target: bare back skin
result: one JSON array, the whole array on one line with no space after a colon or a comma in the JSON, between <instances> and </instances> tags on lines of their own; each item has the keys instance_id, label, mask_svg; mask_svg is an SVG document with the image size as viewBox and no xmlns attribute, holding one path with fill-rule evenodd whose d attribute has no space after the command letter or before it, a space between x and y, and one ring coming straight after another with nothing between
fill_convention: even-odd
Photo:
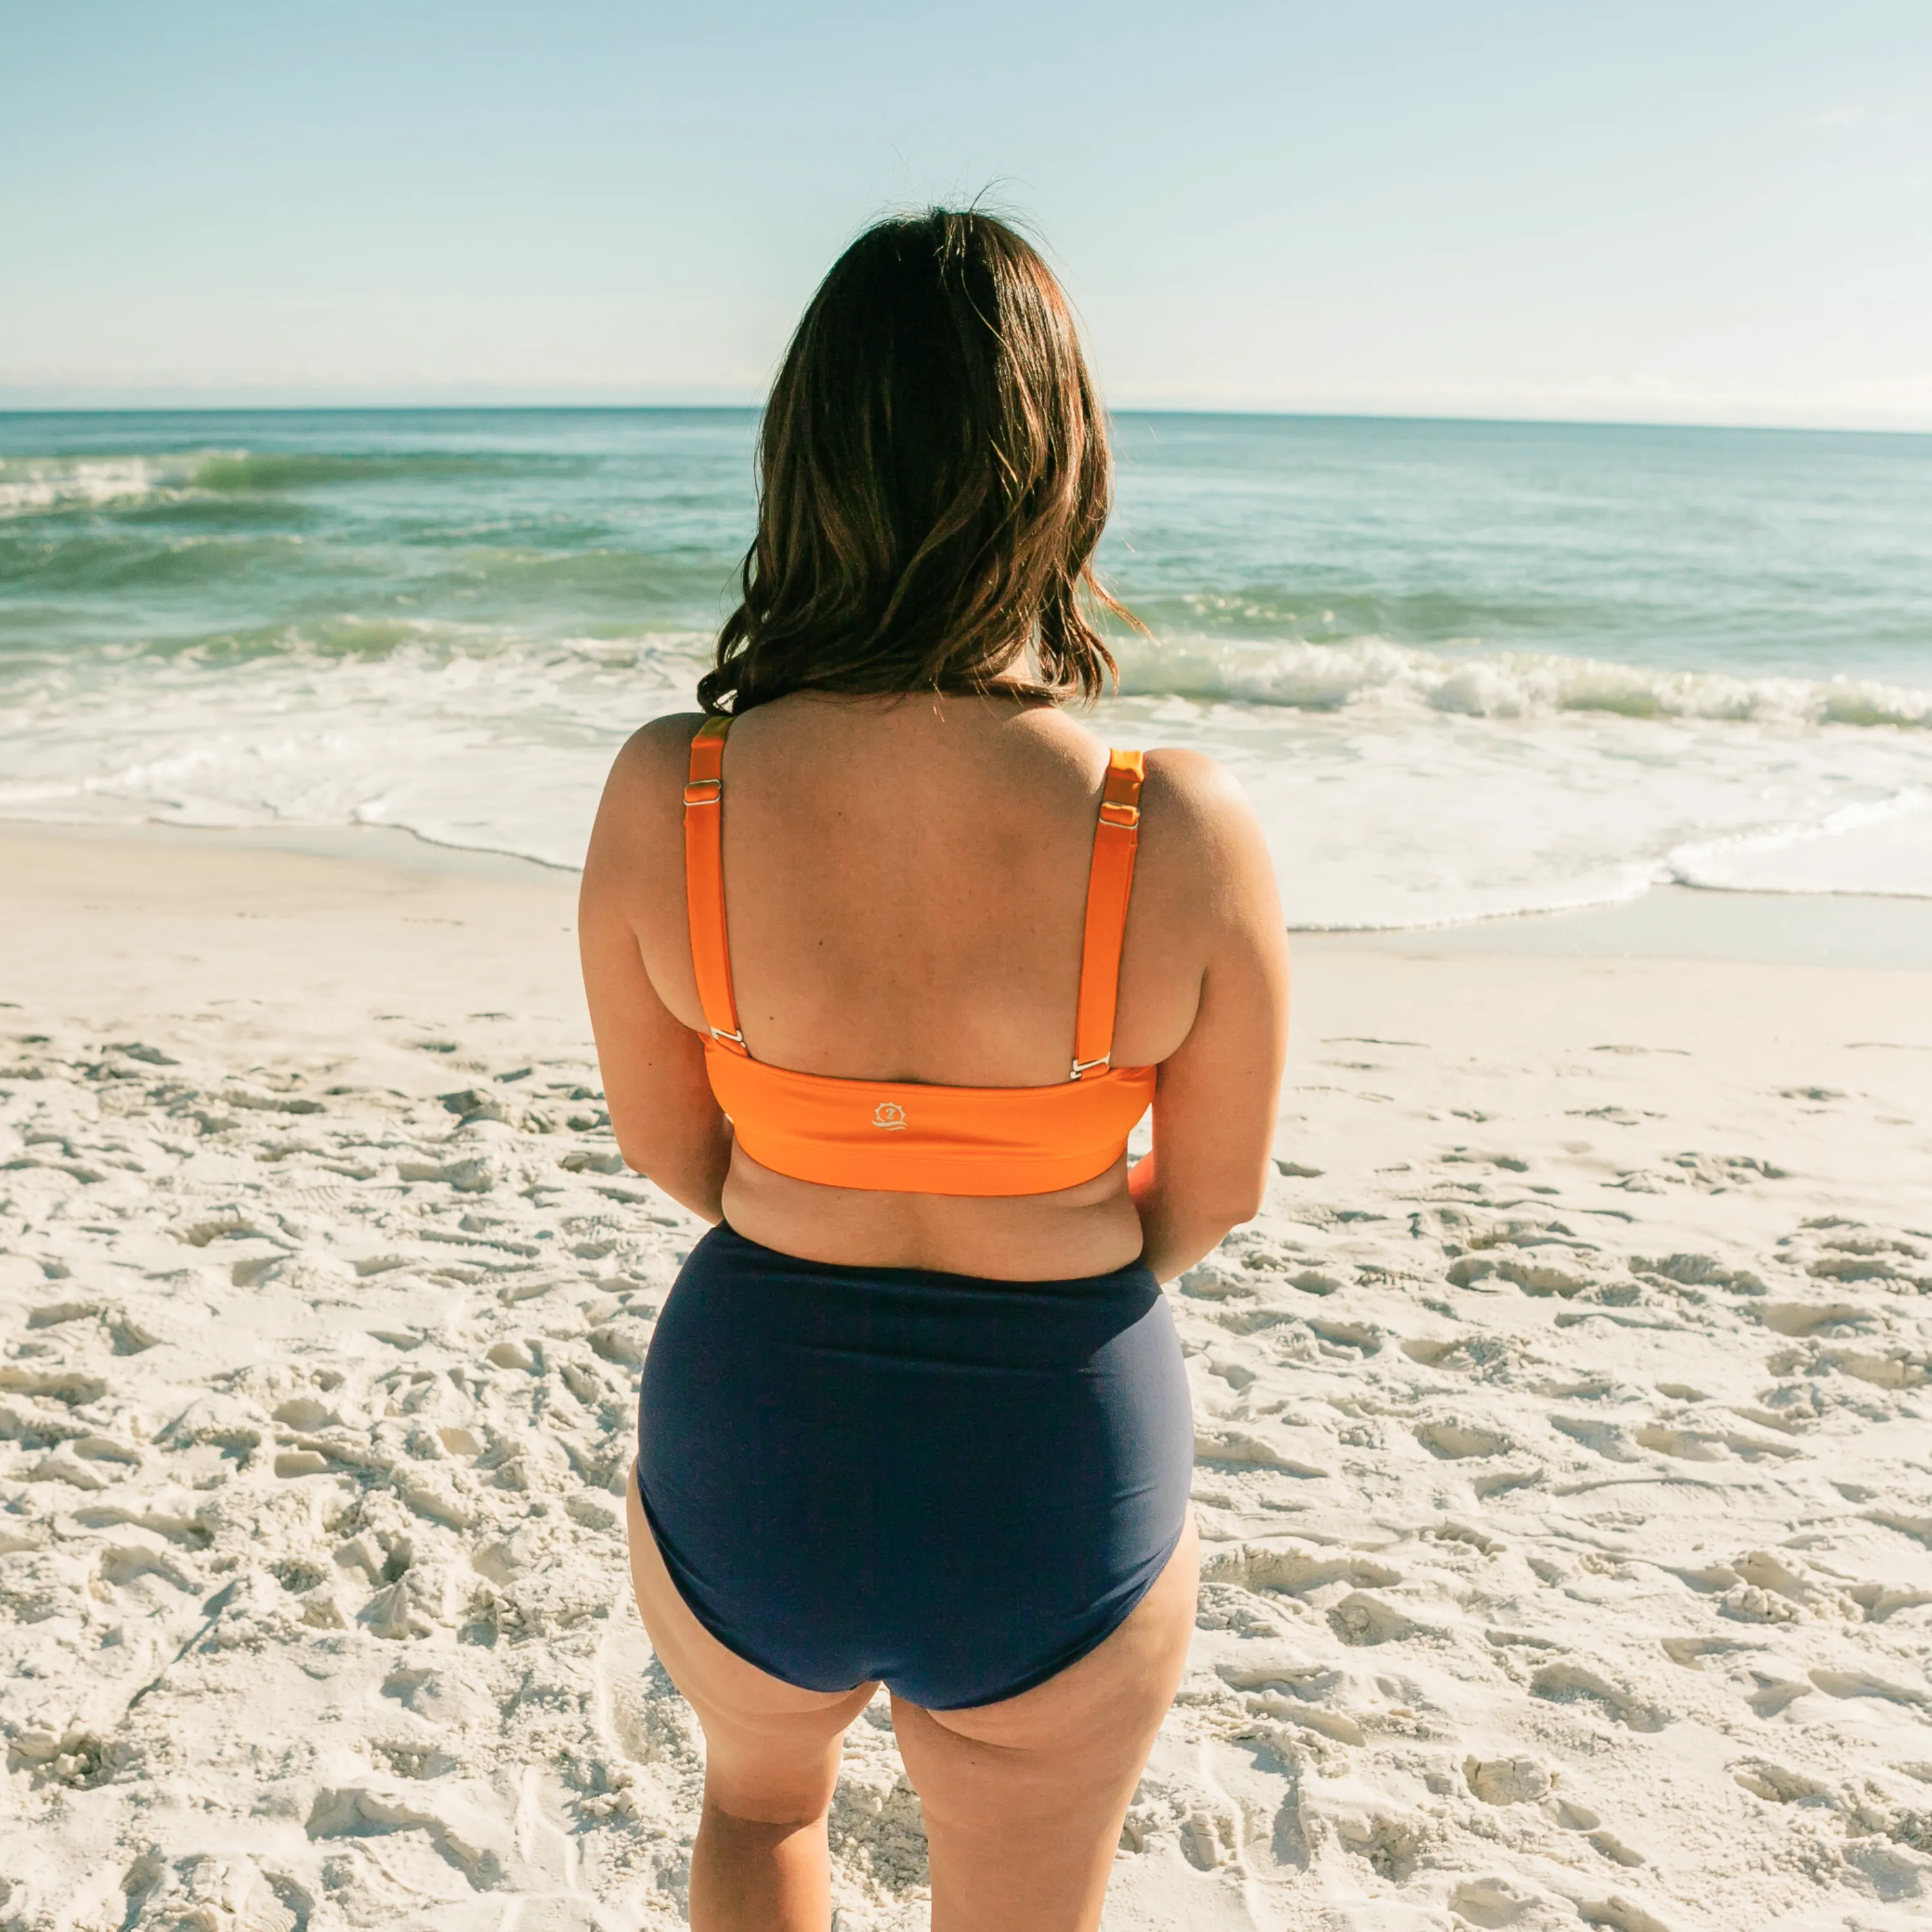
<instances>
[{"instance_id":1,"label":"bare back skin","mask_svg":"<svg viewBox=\"0 0 1932 1932\"><path fill-rule=\"evenodd\" d=\"M1244 801L1211 760L1179 751L1148 754L1137 868L1122 956L1113 1064L1160 1064L1154 1158L1048 1195L977 1199L832 1188L775 1174L735 1148L704 1075L702 1013L691 961L682 873L682 787L696 715L660 719L633 737L612 772L586 865L581 924L586 978L614 1130L628 1160L694 1210L765 1245L806 1258L852 1265L916 1266L999 1279L1068 1278L1106 1272L1144 1256L1163 1279L1187 1266L1259 1204L1285 1040L1286 946L1267 852ZM723 852L731 956L742 1034L754 1058L810 1074L970 1086L1046 1086L1068 1078L1087 877L1106 750L1094 736L1052 707L997 697L859 698L800 693L757 708L735 724L726 750Z\"/></svg>"},{"instance_id":2,"label":"bare back skin","mask_svg":"<svg viewBox=\"0 0 1932 1932\"><path fill-rule=\"evenodd\" d=\"M580 926L585 977L614 1131L626 1160L697 1213L769 1247L810 1260L1020 1280L1104 1274L1142 1257L1164 1280L1180 1274L1259 1205L1286 1041L1287 956L1270 864L1252 814L1211 761L1181 752L1148 754L1136 871L1122 955L1113 1064L1159 1066L1153 1155L1050 1195L973 1199L824 1187L771 1172L738 1150L707 1081L684 892L682 794L697 715L658 719L630 740L610 775L585 866ZM1006 697L867 698L797 693L754 708L734 724L724 754L724 874L740 1026L754 1058L808 1074L972 1086L1050 1086L1069 1077L1087 878L1107 753L1099 740L1048 705ZM1095 1932L1125 1809L1182 1672L1194 1623L1198 1542L1191 1523L1164 1571L1128 1618L1096 1648L1039 1687L973 1710L930 1712L895 1696L893 1724L926 1823L934 1932ZM632 1485L628 1516L635 1597L658 1657L699 1715L708 1748L704 1808L690 1872L690 1918L699 1932L824 1932L830 1919L826 1826L844 1731L878 1687L808 1692L760 1670L712 1636L678 1594Z\"/></svg>"}]
</instances>

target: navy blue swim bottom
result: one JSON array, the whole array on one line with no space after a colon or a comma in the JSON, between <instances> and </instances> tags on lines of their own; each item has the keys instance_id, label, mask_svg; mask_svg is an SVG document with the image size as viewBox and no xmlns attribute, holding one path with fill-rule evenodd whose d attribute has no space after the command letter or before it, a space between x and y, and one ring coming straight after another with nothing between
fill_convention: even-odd
<instances>
[{"instance_id":1,"label":"navy blue swim bottom","mask_svg":"<svg viewBox=\"0 0 1932 1932\"><path fill-rule=\"evenodd\" d=\"M1152 1273L1142 1264L1082 1280L1010 1282L920 1270L833 1266L782 1255L722 1227L706 1235L686 1262L660 1317L643 1372L638 1473L641 1501L672 1580L700 1623L736 1655L794 1685L830 1693L876 1679L928 1709L962 1709L1035 1687L1095 1648L1124 1621L1163 1570L1184 1528L1194 1448L1187 1384L1172 1318Z\"/></svg>"}]
</instances>

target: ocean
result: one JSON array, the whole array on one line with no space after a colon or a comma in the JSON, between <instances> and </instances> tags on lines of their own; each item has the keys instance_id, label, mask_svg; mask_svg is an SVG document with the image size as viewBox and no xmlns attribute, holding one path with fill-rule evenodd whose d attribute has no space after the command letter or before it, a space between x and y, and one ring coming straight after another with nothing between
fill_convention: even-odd
<instances>
[{"instance_id":1,"label":"ocean","mask_svg":"<svg viewBox=\"0 0 1932 1932\"><path fill-rule=\"evenodd\" d=\"M1118 507L1101 554L1104 574L1154 634L1120 638L1121 687L1093 721L1114 742L1198 747L1229 765L1262 815L1294 928L1400 928L1608 902L1670 882L1717 890L1932 895L1932 436L1128 413L1118 418ZM690 704L753 526L753 410L507 410L34 414L0 416L0 818L211 826L394 826L437 842L576 863L614 748L639 722Z\"/></svg>"}]
</instances>

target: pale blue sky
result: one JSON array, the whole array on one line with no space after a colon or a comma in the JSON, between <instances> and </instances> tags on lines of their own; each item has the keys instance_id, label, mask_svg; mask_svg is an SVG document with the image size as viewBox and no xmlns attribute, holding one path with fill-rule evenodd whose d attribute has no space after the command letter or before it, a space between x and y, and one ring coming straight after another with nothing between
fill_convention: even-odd
<instances>
[{"instance_id":1,"label":"pale blue sky","mask_svg":"<svg viewBox=\"0 0 1932 1932\"><path fill-rule=\"evenodd\" d=\"M0 401L754 399L802 302L844 240L886 205L994 191L1043 233L1086 319L1104 384L1114 403L1461 414L1932 426L1932 9L1923 0L1545 4L1033 4L776 5L252 0L0 0Z\"/></svg>"}]
</instances>

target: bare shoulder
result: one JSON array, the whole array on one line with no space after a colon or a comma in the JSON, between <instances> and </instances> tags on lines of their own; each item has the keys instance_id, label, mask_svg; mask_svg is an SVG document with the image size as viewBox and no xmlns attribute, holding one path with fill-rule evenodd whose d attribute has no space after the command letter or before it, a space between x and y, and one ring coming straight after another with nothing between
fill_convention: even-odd
<instances>
[{"instance_id":1,"label":"bare shoulder","mask_svg":"<svg viewBox=\"0 0 1932 1932\"><path fill-rule=\"evenodd\" d=\"M681 808L682 786L688 768L691 742L705 719L704 713L674 713L651 720L634 732L620 749L608 776L599 816L599 831L619 830L619 824L646 825Z\"/></svg>"},{"instance_id":2,"label":"bare shoulder","mask_svg":"<svg viewBox=\"0 0 1932 1932\"><path fill-rule=\"evenodd\" d=\"M682 785L688 768L690 742L704 718L702 713L673 714L652 720L633 733L618 752L605 784L586 858L586 879L602 878L608 868L614 868L613 876L636 878L636 866L648 864L652 854L677 836L682 812Z\"/></svg>"},{"instance_id":3,"label":"bare shoulder","mask_svg":"<svg viewBox=\"0 0 1932 1932\"><path fill-rule=\"evenodd\" d=\"M1143 804L1149 818L1168 839L1190 848L1198 857L1246 846L1261 837L1258 819L1238 783L1217 761L1201 752L1171 747L1147 753Z\"/></svg>"},{"instance_id":4,"label":"bare shoulder","mask_svg":"<svg viewBox=\"0 0 1932 1932\"><path fill-rule=\"evenodd\" d=\"M650 720L633 733L621 748L611 769L610 783L613 787L639 788L652 792L673 783L681 784L688 766L692 741L705 721L705 713L672 713Z\"/></svg>"},{"instance_id":5,"label":"bare shoulder","mask_svg":"<svg viewBox=\"0 0 1932 1932\"><path fill-rule=\"evenodd\" d=\"M1172 746L1148 751L1144 758L1149 791L1171 801L1189 814L1213 818L1232 811L1243 814L1249 810L1239 786L1218 761L1202 752Z\"/></svg>"},{"instance_id":6,"label":"bare shoulder","mask_svg":"<svg viewBox=\"0 0 1932 1932\"><path fill-rule=\"evenodd\" d=\"M1258 820L1238 782L1216 760L1191 749L1164 748L1146 754L1140 863L1155 868L1195 905L1197 916L1232 917L1239 925L1258 915L1265 920L1280 917L1273 864Z\"/></svg>"}]
</instances>

